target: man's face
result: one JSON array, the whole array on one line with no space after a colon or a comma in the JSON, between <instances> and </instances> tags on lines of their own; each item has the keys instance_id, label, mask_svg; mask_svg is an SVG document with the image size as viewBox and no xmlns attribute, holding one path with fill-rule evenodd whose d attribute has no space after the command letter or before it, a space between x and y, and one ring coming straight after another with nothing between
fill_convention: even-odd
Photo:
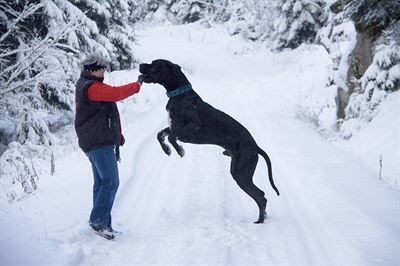
<instances>
[{"instance_id":1,"label":"man's face","mask_svg":"<svg viewBox=\"0 0 400 266\"><path fill-rule=\"evenodd\" d=\"M104 77L105 69L105 68L95 71L90 72L93 73L91 74L97 77L102 78Z\"/></svg>"}]
</instances>

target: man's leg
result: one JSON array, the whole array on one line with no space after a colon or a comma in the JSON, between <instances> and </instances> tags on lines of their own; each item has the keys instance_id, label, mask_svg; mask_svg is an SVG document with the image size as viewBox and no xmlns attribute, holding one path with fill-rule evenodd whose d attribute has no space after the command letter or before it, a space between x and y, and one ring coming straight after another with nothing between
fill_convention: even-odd
<instances>
[{"instance_id":1,"label":"man's leg","mask_svg":"<svg viewBox=\"0 0 400 266\"><path fill-rule=\"evenodd\" d=\"M99 189L100 191L101 181L102 181L100 176L96 168L92 162L91 161L92 166L93 178L94 178L93 189L93 206L95 205L96 199L98 195Z\"/></svg>"},{"instance_id":2,"label":"man's leg","mask_svg":"<svg viewBox=\"0 0 400 266\"><path fill-rule=\"evenodd\" d=\"M118 168L113 146L107 146L88 152L88 156L96 169L101 181L94 203L93 209L90 218L91 225L98 229L108 228L111 227L111 211L116 194L119 184Z\"/></svg>"}]
</instances>

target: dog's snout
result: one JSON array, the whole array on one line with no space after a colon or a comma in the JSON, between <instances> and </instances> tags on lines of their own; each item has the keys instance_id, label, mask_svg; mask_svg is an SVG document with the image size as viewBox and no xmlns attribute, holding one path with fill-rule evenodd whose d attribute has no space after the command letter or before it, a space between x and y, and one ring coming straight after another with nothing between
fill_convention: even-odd
<instances>
[{"instance_id":1,"label":"dog's snout","mask_svg":"<svg viewBox=\"0 0 400 266\"><path fill-rule=\"evenodd\" d=\"M139 69L140 73L145 74L149 71L150 64L146 64L144 63L139 65Z\"/></svg>"}]
</instances>

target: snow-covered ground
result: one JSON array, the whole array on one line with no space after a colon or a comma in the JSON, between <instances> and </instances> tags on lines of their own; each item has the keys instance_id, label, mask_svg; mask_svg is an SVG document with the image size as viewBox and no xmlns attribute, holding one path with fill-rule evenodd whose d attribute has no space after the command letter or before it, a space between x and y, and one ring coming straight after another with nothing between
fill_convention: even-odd
<instances>
[{"instance_id":1,"label":"snow-covered ground","mask_svg":"<svg viewBox=\"0 0 400 266\"><path fill-rule=\"evenodd\" d=\"M181 159L175 152L169 157L162 152L156 139L156 133L167 125L166 96L161 86L144 84L140 93L120 104L126 143L122 150L122 162L119 166L121 182L113 211L114 228L123 232L115 241L107 241L92 233L87 223L91 205L92 176L89 161L79 149L56 159L56 175L42 177L38 189L33 196L11 205L1 201L0 216L1 265L259 265L400 265L399 192L377 178L376 172L362 162L361 158L332 143L327 142L308 125L298 119L298 104L304 93L317 86L323 86L328 57L322 48L311 46L276 54L233 37L229 37L220 29L206 29L196 25L162 26L145 29L139 32L136 54L144 63L159 58L168 59L181 65L195 89L204 100L234 117L249 129L258 143L271 156L275 183L282 194L278 198L269 185L265 161L259 160L254 179L256 184L265 191L268 199L268 218L264 224L254 225L257 215L257 208L253 201L239 189L229 173L230 161L217 146L184 144L186 155ZM110 83L117 84L135 80L139 72L118 72L106 78Z\"/></svg>"}]
</instances>

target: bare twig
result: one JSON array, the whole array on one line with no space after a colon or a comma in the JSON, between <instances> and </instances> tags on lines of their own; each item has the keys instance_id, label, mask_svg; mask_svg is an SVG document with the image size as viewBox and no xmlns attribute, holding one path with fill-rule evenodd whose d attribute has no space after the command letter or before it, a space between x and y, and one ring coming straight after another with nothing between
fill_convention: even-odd
<instances>
[{"instance_id":1,"label":"bare twig","mask_svg":"<svg viewBox=\"0 0 400 266\"><path fill-rule=\"evenodd\" d=\"M226 9L228 8L221 5L218 5L216 4L203 1L199 0L196 0L196 2L204 4L210 6L218 7L219 8Z\"/></svg>"}]
</instances>

